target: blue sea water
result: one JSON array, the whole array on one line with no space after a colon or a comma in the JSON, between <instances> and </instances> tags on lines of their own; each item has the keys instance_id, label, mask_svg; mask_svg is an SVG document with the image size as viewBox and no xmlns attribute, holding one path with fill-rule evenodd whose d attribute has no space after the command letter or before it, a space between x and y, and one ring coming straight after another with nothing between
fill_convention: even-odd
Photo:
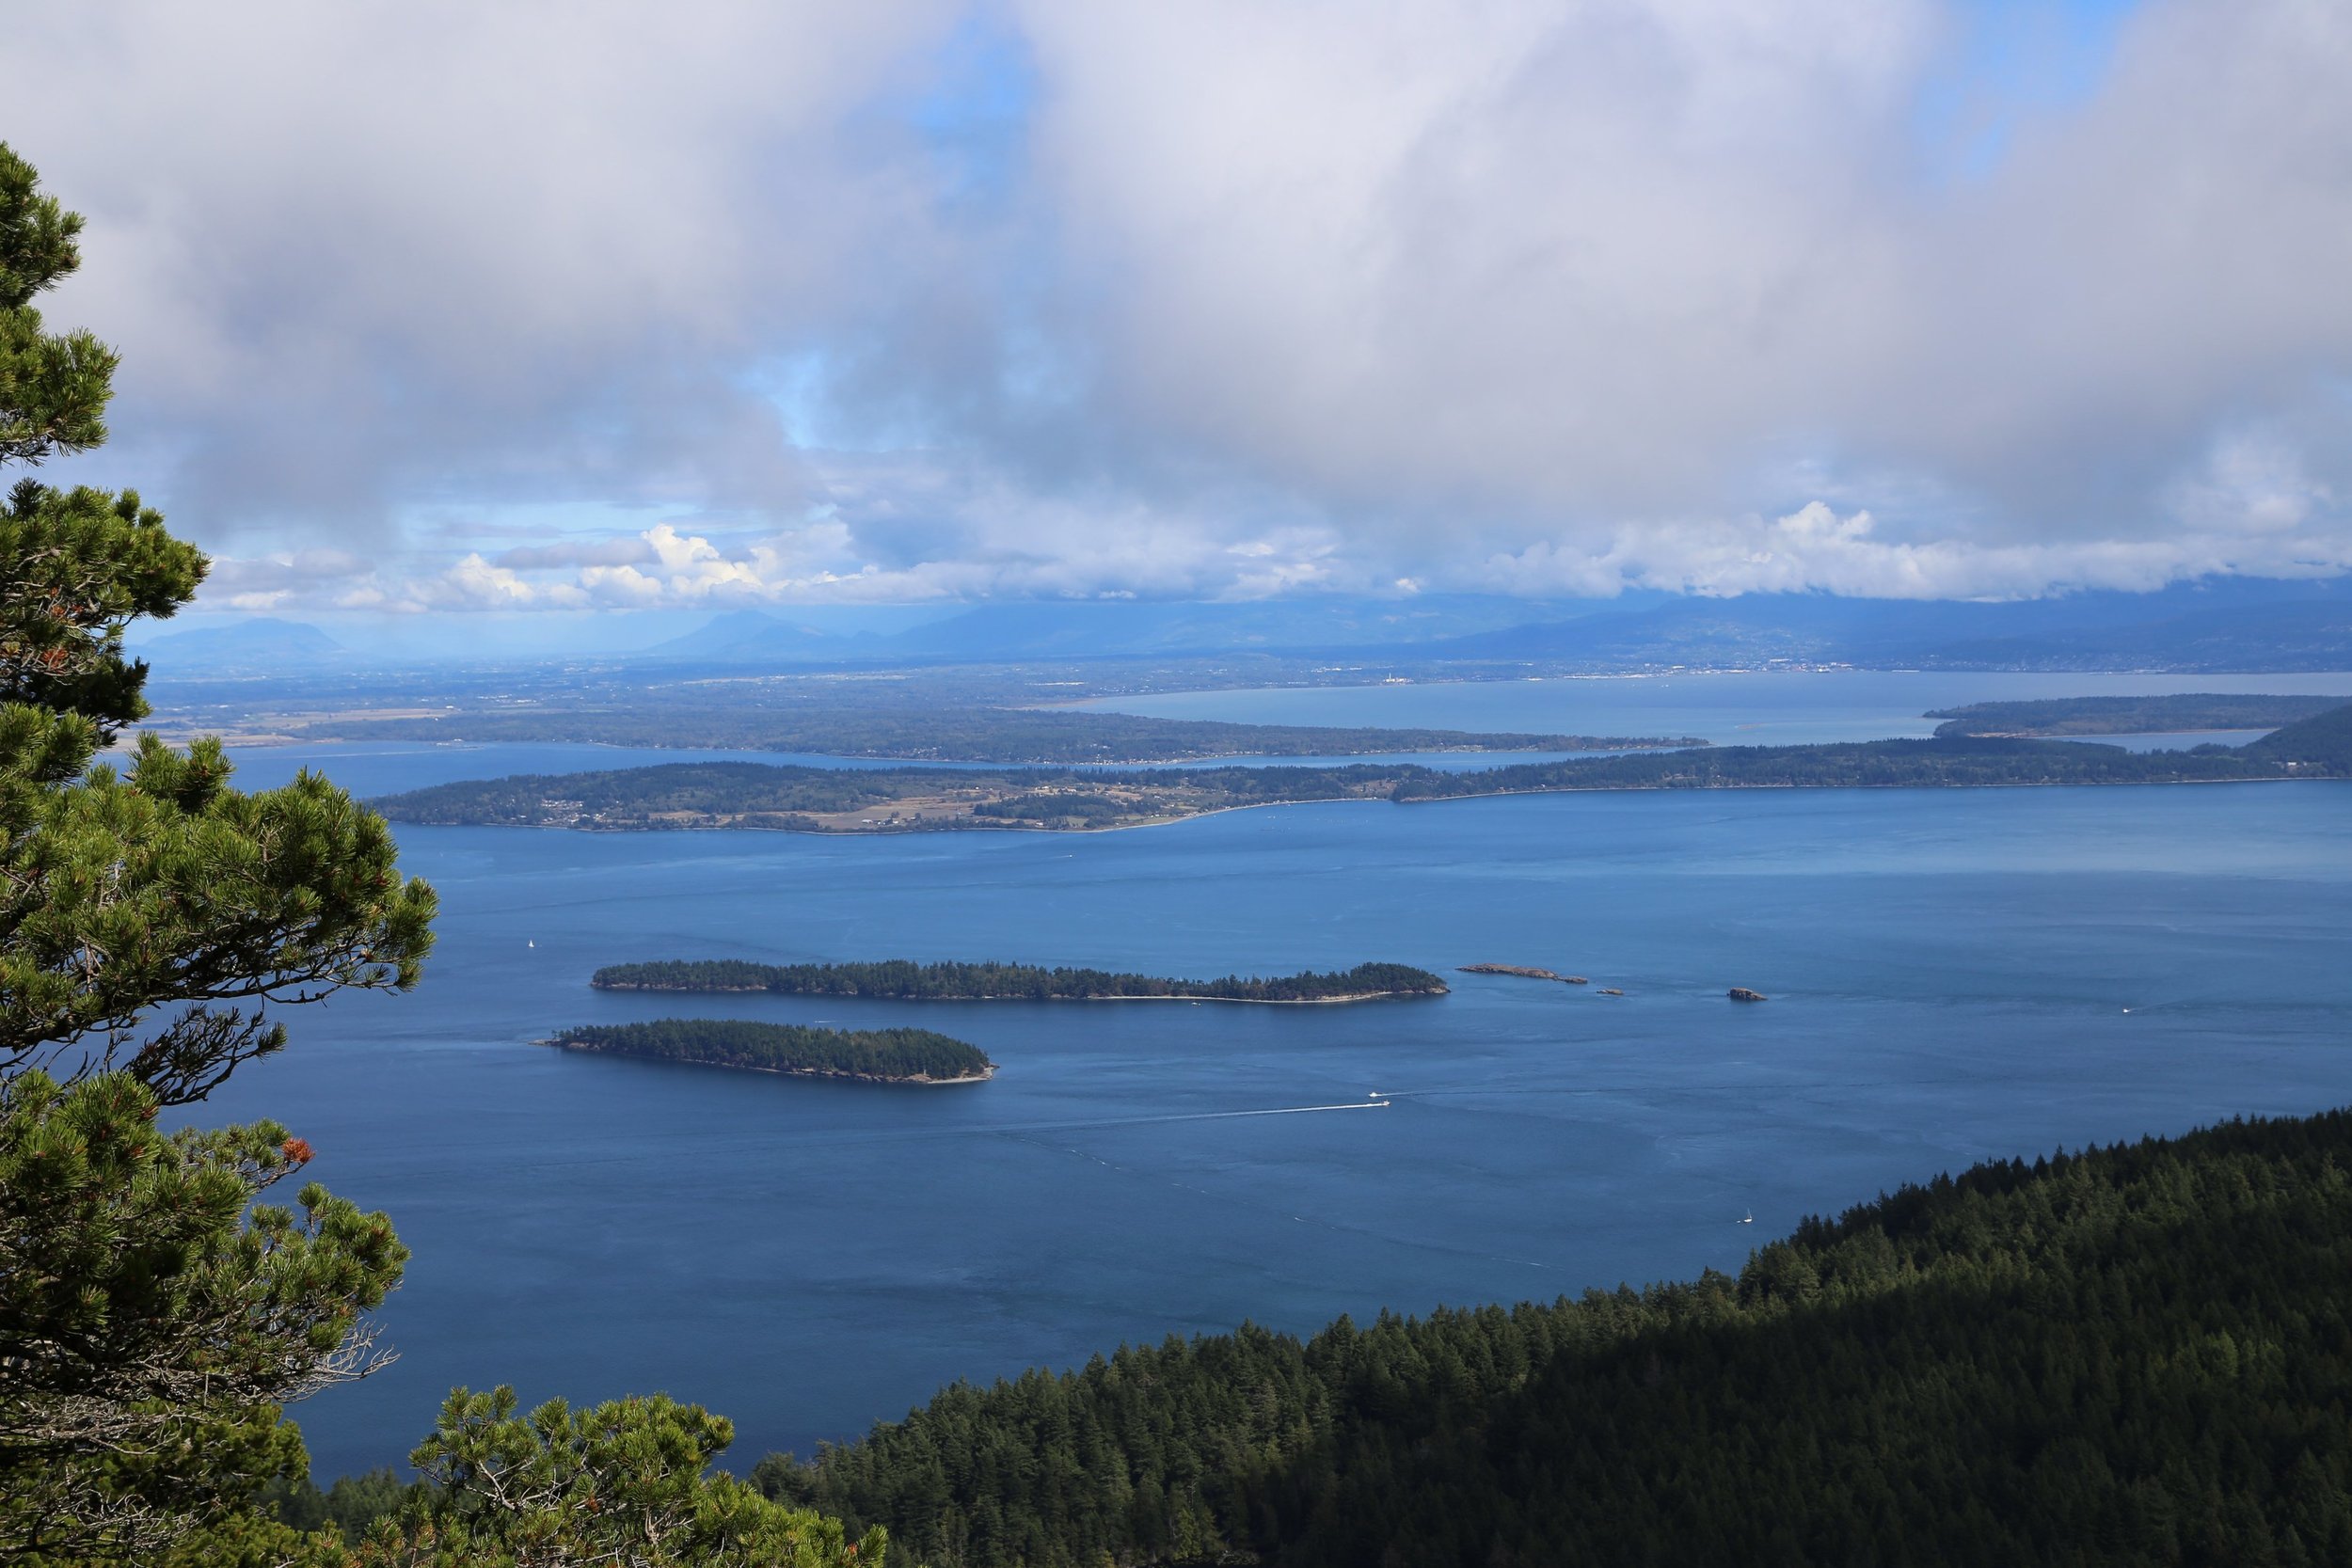
<instances>
[{"instance_id":1,"label":"blue sea water","mask_svg":"<svg viewBox=\"0 0 2352 1568\"><path fill-rule=\"evenodd\" d=\"M350 997L289 1015L296 1043L233 1081L206 1117L275 1116L318 1148L315 1175L392 1217L417 1257L381 1318L403 1359L377 1378L297 1407L323 1476L400 1459L452 1384L514 1383L526 1401L661 1389L735 1417L738 1462L852 1435L953 1381L1076 1363L1123 1342L1260 1322L1305 1333L1341 1313L1534 1297L1727 1268L1799 1219L1974 1162L2352 1101L2352 786L2315 784L2088 789L1651 793L1282 807L1105 834L976 833L853 839L741 833L611 835L494 829L401 829L405 864L441 891L440 946L414 995ZM1338 1007L872 1003L596 994L585 979L606 962L701 955L773 959L1000 958L1201 975L1397 960L1442 970L1484 960L1588 974L1589 988L1464 975L1445 999ZM837 1085L565 1055L529 1042L565 1023L677 1014L934 1027L980 1044L1004 1069L990 1084L937 1089ZM471 772L402 749L324 760L330 774L363 792L490 771L547 770L536 748L494 748ZM244 783L267 784L304 751L249 753ZM1726 1002L1732 984L1769 993L1760 1006Z\"/></svg>"},{"instance_id":2,"label":"blue sea water","mask_svg":"<svg viewBox=\"0 0 2352 1568\"><path fill-rule=\"evenodd\" d=\"M1460 729L1597 735L1695 736L1717 744L1778 745L1928 736L1938 722L1926 712L1980 702L2086 696L2206 692L2343 694L2352 701L2352 673L2129 673L1767 670L1755 672L1552 678L1470 683L1421 683L1196 691L1102 698L1078 705L1164 718L1265 723L1313 723L1382 726L1439 725ZM2215 736L2167 738L2162 744L2185 747Z\"/></svg>"}]
</instances>

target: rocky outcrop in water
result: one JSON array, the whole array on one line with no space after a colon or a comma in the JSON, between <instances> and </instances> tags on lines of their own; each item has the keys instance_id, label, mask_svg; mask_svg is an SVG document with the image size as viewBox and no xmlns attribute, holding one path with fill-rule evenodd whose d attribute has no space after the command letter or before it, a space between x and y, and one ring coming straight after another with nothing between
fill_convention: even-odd
<instances>
[{"instance_id":1,"label":"rocky outcrop in water","mask_svg":"<svg viewBox=\"0 0 2352 1568\"><path fill-rule=\"evenodd\" d=\"M1565 975L1547 969L1497 963L1477 963L1458 967L1461 973L1502 975L1549 981L1576 985L1588 984L1587 978L1580 975Z\"/></svg>"}]
</instances>

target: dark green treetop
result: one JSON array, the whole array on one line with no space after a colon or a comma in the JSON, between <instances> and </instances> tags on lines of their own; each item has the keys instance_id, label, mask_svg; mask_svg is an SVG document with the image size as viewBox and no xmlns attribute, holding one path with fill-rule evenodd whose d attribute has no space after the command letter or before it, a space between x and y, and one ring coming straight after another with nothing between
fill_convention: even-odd
<instances>
[{"instance_id":1,"label":"dark green treetop","mask_svg":"<svg viewBox=\"0 0 2352 1568\"><path fill-rule=\"evenodd\" d=\"M118 356L88 331L47 334L32 299L78 269L81 217L39 192L36 170L4 143L0 143L0 463L37 463L52 453L74 451L100 444L107 436L103 418Z\"/></svg>"},{"instance_id":2,"label":"dark green treetop","mask_svg":"<svg viewBox=\"0 0 2352 1568\"><path fill-rule=\"evenodd\" d=\"M24 477L0 504L0 556L10 567L0 578L0 699L82 716L104 737L147 712L139 694L146 667L121 657L120 628L135 616L167 616L194 594L206 566L199 550L167 534L160 516L130 491L116 495L85 487L60 491ZM80 218L39 192L34 169L5 144L0 144L0 465L37 465L49 456L76 452L103 442L116 354L87 331L50 333L30 300L78 268Z\"/></svg>"}]
</instances>

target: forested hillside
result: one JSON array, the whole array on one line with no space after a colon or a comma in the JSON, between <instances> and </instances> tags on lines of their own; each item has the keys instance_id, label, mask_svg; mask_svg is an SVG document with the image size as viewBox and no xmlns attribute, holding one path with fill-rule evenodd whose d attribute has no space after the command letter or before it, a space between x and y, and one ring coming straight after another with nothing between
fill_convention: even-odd
<instances>
[{"instance_id":1,"label":"forested hillside","mask_svg":"<svg viewBox=\"0 0 2352 1568\"><path fill-rule=\"evenodd\" d=\"M1255 1561L1302 1568L1664 1563L2296 1564L2352 1561L2352 1115L2230 1124L2186 1137L1983 1167L1898 1193L1762 1247L1740 1275L1553 1303L1335 1324L1308 1342L1260 1330L1120 1351L1076 1372L945 1390L926 1407L804 1465L772 1455L754 1474L768 1493L889 1528L894 1546L937 1567Z\"/></svg>"}]
</instances>

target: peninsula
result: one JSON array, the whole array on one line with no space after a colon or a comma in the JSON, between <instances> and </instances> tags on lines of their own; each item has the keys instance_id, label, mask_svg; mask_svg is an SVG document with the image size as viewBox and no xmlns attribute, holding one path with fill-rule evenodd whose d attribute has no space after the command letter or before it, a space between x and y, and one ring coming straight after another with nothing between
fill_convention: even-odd
<instances>
[{"instance_id":1,"label":"peninsula","mask_svg":"<svg viewBox=\"0 0 2352 1568\"><path fill-rule=\"evenodd\" d=\"M907 1028L847 1031L749 1021L672 1020L608 1025L581 1025L565 1030L544 1042L569 1051L791 1075L895 1084L937 1085L981 1082L993 1075L997 1066L975 1046L930 1031Z\"/></svg>"},{"instance_id":2,"label":"peninsula","mask_svg":"<svg viewBox=\"0 0 2352 1568\"><path fill-rule=\"evenodd\" d=\"M1332 1004L1446 994L1448 985L1436 974L1395 963L1364 963L1347 971L1263 977L1232 975L1202 982L1083 968L1050 968L995 962L922 964L898 959L865 963L771 965L738 960L666 961L609 966L596 971L589 983L598 990L677 992L761 992L788 995L937 1001L1107 1001L1182 1000L1264 1004Z\"/></svg>"}]
</instances>

